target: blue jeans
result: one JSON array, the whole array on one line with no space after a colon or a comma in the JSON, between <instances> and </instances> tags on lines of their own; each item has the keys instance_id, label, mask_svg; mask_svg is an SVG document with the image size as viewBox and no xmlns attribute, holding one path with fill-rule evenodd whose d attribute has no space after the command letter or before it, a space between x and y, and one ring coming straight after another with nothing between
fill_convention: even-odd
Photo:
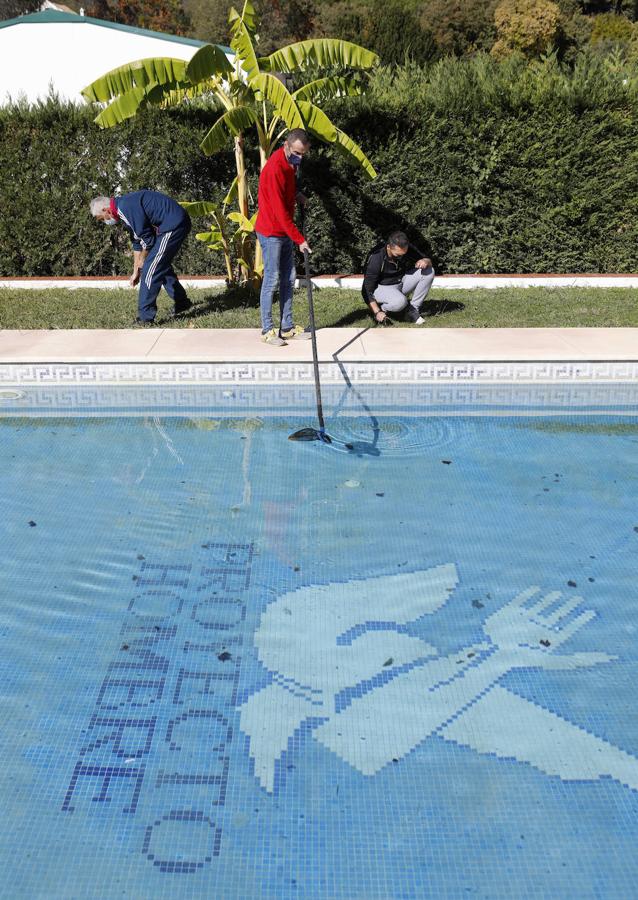
<instances>
[{"instance_id":1,"label":"blue jeans","mask_svg":"<svg viewBox=\"0 0 638 900\"><path fill-rule=\"evenodd\" d=\"M288 331L293 328L292 311L293 292L296 276L294 260L294 243L289 237L267 236L257 233L257 237L261 246L264 260L264 270L260 296L260 303L262 330L264 334L274 328L272 316L273 296L279 281L280 323L280 331Z\"/></svg>"}]
</instances>

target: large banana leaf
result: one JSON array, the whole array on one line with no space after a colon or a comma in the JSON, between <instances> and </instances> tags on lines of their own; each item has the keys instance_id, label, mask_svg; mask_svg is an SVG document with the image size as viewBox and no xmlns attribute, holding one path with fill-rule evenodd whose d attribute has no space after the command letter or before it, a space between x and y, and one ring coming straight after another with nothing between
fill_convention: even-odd
<instances>
[{"instance_id":1,"label":"large banana leaf","mask_svg":"<svg viewBox=\"0 0 638 900\"><path fill-rule=\"evenodd\" d=\"M171 58L149 58L136 61L119 67L110 71L83 89L82 94L88 101L107 102L136 88L144 88L150 85L171 83L184 81L186 74L186 63L182 60Z\"/></svg>"},{"instance_id":2,"label":"large banana leaf","mask_svg":"<svg viewBox=\"0 0 638 900\"><path fill-rule=\"evenodd\" d=\"M239 231L250 233L254 232L254 227L257 215L257 212L249 219L240 212L235 211L228 214L227 218L232 221L237 223L240 227Z\"/></svg>"},{"instance_id":3,"label":"large banana leaf","mask_svg":"<svg viewBox=\"0 0 638 900\"><path fill-rule=\"evenodd\" d=\"M299 101L298 105L304 119L304 123L307 130L322 140L331 143L337 140L337 130L326 114L318 107L306 101Z\"/></svg>"},{"instance_id":4,"label":"large banana leaf","mask_svg":"<svg viewBox=\"0 0 638 900\"><path fill-rule=\"evenodd\" d=\"M362 168L368 179L372 180L377 177L377 173L367 157L355 141L336 127L336 138L333 145L347 158Z\"/></svg>"},{"instance_id":5,"label":"large banana leaf","mask_svg":"<svg viewBox=\"0 0 638 900\"><path fill-rule=\"evenodd\" d=\"M108 106L100 112L94 121L100 128L107 128L115 126L136 115L140 107L148 101L146 87L135 87L118 97ZM152 90L156 85L151 85L148 86Z\"/></svg>"},{"instance_id":6,"label":"large banana leaf","mask_svg":"<svg viewBox=\"0 0 638 900\"><path fill-rule=\"evenodd\" d=\"M233 7L229 10L228 21L232 26L233 22L237 19L241 19L251 35L255 33L259 24L259 17L252 0L245 0L241 15Z\"/></svg>"},{"instance_id":7,"label":"large banana leaf","mask_svg":"<svg viewBox=\"0 0 638 900\"><path fill-rule=\"evenodd\" d=\"M212 44L206 44L197 51L191 59L186 68L186 74L189 80L195 84L216 75L224 76L234 71L226 55L219 46Z\"/></svg>"},{"instance_id":8,"label":"large banana leaf","mask_svg":"<svg viewBox=\"0 0 638 900\"><path fill-rule=\"evenodd\" d=\"M336 39L324 38L304 41L288 45L266 57L259 59L258 64L264 72L291 72L299 69L314 68L348 68L369 69L379 64L379 57L374 53L356 44Z\"/></svg>"},{"instance_id":9,"label":"large banana leaf","mask_svg":"<svg viewBox=\"0 0 638 900\"><path fill-rule=\"evenodd\" d=\"M206 244L208 250L212 251L221 250L225 248L223 237L220 231L216 230L212 230L209 232L202 232L195 235L196 240L200 241Z\"/></svg>"},{"instance_id":10,"label":"large banana leaf","mask_svg":"<svg viewBox=\"0 0 638 900\"><path fill-rule=\"evenodd\" d=\"M231 46L240 62L242 68L246 74L248 82L252 84L252 81L259 72L259 65L250 34L241 18L237 18L232 21L231 26L232 33Z\"/></svg>"},{"instance_id":11,"label":"large banana leaf","mask_svg":"<svg viewBox=\"0 0 638 900\"><path fill-rule=\"evenodd\" d=\"M249 128L258 120L257 112L249 107L232 108L220 116L201 142L200 147L207 156L227 146L229 133L234 136Z\"/></svg>"},{"instance_id":12,"label":"large banana leaf","mask_svg":"<svg viewBox=\"0 0 638 900\"><path fill-rule=\"evenodd\" d=\"M302 100L311 102L322 101L338 97L360 95L363 90L362 84L351 77L335 76L328 76L309 82L291 94L296 101Z\"/></svg>"},{"instance_id":13,"label":"large banana leaf","mask_svg":"<svg viewBox=\"0 0 638 900\"><path fill-rule=\"evenodd\" d=\"M299 109L292 96L279 79L272 75L264 73L260 73L252 80L251 85L263 95L274 107L289 129L304 127L304 121Z\"/></svg>"},{"instance_id":14,"label":"large banana leaf","mask_svg":"<svg viewBox=\"0 0 638 900\"><path fill-rule=\"evenodd\" d=\"M164 108L178 106L184 101L195 99L205 95L207 99L207 109L214 111L225 109L225 105L214 91L215 85L210 81L204 81L194 85L187 82L182 84L168 85L157 85L147 92L147 101L154 105L160 105Z\"/></svg>"},{"instance_id":15,"label":"large banana leaf","mask_svg":"<svg viewBox=\"0 0 638 900\"><path fill-rule=\"evenodd\" d=\"M212 201L180 201L180 205L188 212L190 216L194 218L213 215L216 216L222 216L222 212L218 204Z\"/></svg>"},{"instance_id":16,"label":"large banana leaf","mask_svg":"<svg viewBox=\"0 0 638 900\"><path fill-rule=\"evenodd\" d=\"M158 84L150 84L145 87L134 88L118 97L108 106L100 112L94 121L102 128L112 127L136 115L140 107L147 104L158 105L165 107L176 106L185 100L194 98L206 93L209 89L206 84L187 86L178 83ZM212 95L210 106L214 109L222 106Z\"/></svg>"}]
</instances>

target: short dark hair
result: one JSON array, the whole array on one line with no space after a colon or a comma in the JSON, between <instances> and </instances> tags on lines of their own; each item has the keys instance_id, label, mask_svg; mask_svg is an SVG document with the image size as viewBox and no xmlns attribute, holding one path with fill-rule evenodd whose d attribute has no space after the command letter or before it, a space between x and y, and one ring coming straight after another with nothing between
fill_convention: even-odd
<instances>
[{"instance_id":1,"label":"short dark hair","mask_svg":"<svg viewBox=\"0 0 638 900\"><path fill-rule=\"evenodd\" d=\"M299 141L307 147L310 143L310 138L306 130L299 128L295 128L288 132L286 136L286 142L290 145L296 141Z\"/></svg>"},{"instance_id":2,"label":"short dark hair","mask_svg":"<svg viewBox=\"0 0 638 900\"><path fill-rule=\"evenodd\" d=\"M391 233L388 237L387 241L387 245L391 246L395 246L400 248L405 249L409 247L409 241L405 233L401 231L396 231Z\"/></svg>"}]
</instances>

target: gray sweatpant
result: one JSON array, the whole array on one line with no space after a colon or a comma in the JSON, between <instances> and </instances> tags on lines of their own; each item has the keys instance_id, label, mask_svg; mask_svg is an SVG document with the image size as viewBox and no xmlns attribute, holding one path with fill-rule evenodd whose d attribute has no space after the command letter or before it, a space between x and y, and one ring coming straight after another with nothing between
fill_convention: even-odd
<instances>
[{"instance_id":1,"label":"gray sweatpant","mask_svg":"<svg viewBox=\"0 0 638 900\"><path fill-rule=\"evenodd\" d=\"M434 277L434 267L430 266L425 269L417 269L414 273L406 274L400 283L395 285L379 285L374 292L374 298L384 312L393 314L404 311L410 302L412 308L419 313L431 287ZM408 302L408 296L412 293L412 299Z\"/></svg>"}]
</instances>

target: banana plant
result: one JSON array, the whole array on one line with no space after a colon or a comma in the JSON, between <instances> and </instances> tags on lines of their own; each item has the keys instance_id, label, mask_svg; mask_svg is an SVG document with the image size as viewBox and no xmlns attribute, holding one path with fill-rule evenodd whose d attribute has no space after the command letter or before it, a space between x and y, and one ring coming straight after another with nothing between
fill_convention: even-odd
<instances>
[{"instance_id":1,"label":"banana plant","mask_svg":"<svg viewBox=\"0 0 638 900\"><path fill-rule=\"evenodd\" d=\"M258 288L263 272L263 264L259 261L250 262L246 257L250 252L250 244L255 228L256 212L249 220L239 210L227 212L227 208L237 197L238 180L235 178L230 190L220 205L212 201L180 202L192 218L206 217L211 223L208 231L196 233L195 238L205 244L209 251L222 251L225 262L227 284L234 285L240 283L242 269L249 270L252 288ZM234 223L236 227L232 233L230 223Z\"/></svg>"},{"instance_id":2,"label":"banana plant","mask_svg":"<svg viewBox=\"0 0 638 900\"><path fill-rule=\"evenodd\" d=\"M207 155L226 149L232 141L237 175L231 192L237 205L237 212L225 213L226 203L220 208L225 217L239 226L231 240L224 237L215 212L210 207L206 213L213 221L208 246L224 250L230 283L258 281L261 262L259 245L255 243L249 224L253 223L243 136L250 130L256 132L262 169L285 131L302 127L320 141L332 145L371 180L377 176L374 167L357 143L332 123L319 106L328 99L358 95L366 89L363 75L379 63L377 55L353 43L335 39L307 40L291 44L265 57L258 57L256 48L259 20L252 0L245 0L241 13L231 7L228 18L231 37L232 63L220 47L209 44L202 46L189 62L168 58L152 58L121 66L107 73L82 91L86 100L103 105L95 120L100 127L112 127L136 115L141 108L152 104L164 108L203 98L220 114L199 145ZM238 234L241 245L236 256L240 261L239 275L230 277L234 262L225 249L237 245ZM296 90L289 90L288 81L311 78Z\"/></svg>"}]
</instances>

